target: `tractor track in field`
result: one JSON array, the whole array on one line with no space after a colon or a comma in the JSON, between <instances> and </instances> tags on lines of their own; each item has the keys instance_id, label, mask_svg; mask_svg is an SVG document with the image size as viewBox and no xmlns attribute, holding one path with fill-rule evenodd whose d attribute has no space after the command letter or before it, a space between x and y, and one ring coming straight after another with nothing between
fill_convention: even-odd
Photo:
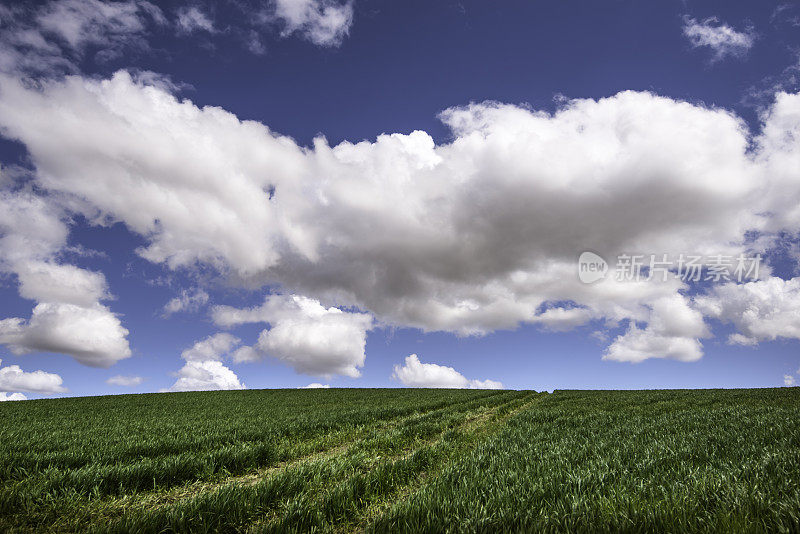
<instances>
[{"instance_id":1,"label":"tractor track in field","mask_svg":"<svg viewBox=\"0 0 800 534\"><path fill-rule=\"evenodd\" d=\"M499 392L476 399L472 398L454 403L404 414L393 418L383 419L373 425L363 425L354 430L336 430L322 449L240 474L229 476L215 476L210 479L198 480L171 487L116 496L87 496L71 495L70 500L81 518L76 522L75 517L65 520L58 516L56 503L48 501L28 510L35 522L19 526L21 532L70 532L84 530L86 525L96 523L98 519L105 524L113 523L130 511L143 508L160 509L231 485L250 486L287 469L336 457L369 436L381 434L413 421L423 419L439 412L444 413L463 410L465 406L490 404L511 392Z\"/></svg>"},{"instance_id":2,"label":"tractor track in field","mask_svg":"<svg viewBox=\"0 0 800 534\"><path fill-rule=\"evenodd\" d=\"M252 485L282 470L287 469L306 463L311 463L330 458L346 451L371 434L379 434L400 426L408 422L440 412L446 412L464 404L475 403L475 400L468 400L461 403L440 407L425 411L405 415L382 422L374 426L366 426L361 428L354 433L347 434L343 430L341 437L332 440L335 444L329 447L301 456L256 469L250 472L212 480L198 481L161 491L149 492L136 504L153 507L163 506L232 484ZM481 400L488 400L497 396L493 395Z\"/></svg>"},{"instance_id":3,"label":"tractor track in field","mask_svg":"<svg viewBox=\"0 0 800 534\"><path fill-rule=\"evenodd\" d=\"M368 532L371 524L379 517L389 511L394 504L407 498L424 486L427 481L434 477L446 467L447 463L441 463L430 470L421 473L409 484L401 488L397 492L366 508L353 523L334 529L338 533L352 532L363 533ZM509 412L492 421L488 421L483 425L476 424L476 430L483 430L472 444L459 452L463 454L467 450L471 450L478 441L500 430L508 420L546 398L547 394L543 393L533 394L534 395ZM474 420L473 424L490 419L491 414L483 414Z\"/></svg>"},{"instance_id":4,"label":"tractor track in field","mask_svg":"<svg viewBox=\"0 0 800 534\"><path fill-rule=\"evenodd\" d=\"M532 398L524 397L514 398L467 417L455 427L443 430L434 437L421 443L415 448L393 456L384 458L364 470L376 469L387 462L391 465L409 461L416 455L423 451L444 447L445 436L454 431L464 442L458 442L431 466L413 474L407 482L373 499L367 498L366 507L356 509L352 515L337 522L337 526L328 525L322 529L338 533L351 532L365 532L373 520L390 509L392 504L410 495L445 467L447 460L469 450L480 440L500 429L507 420L544 398L544 394L534 394ZM269 516L252 523L245 529L247 533L270 532L279 532L285 530L303 531L309 525L297 524L283 524L281 511L275 509ZM355 473L350 477L345 479L329 490L320 492L317 498L308 500L309 507L324 506L325 499L338 488L344 487L360 473ZM498 415L505 407L517 404L505 413Z\"/></svg>"},{"instance_id":5,"label":"tractor track in field","mask_svg":"<svg viewBox=\"0 0 800 534\"><path fill-rule=\"evenodd\" d=\"M266 502L255 500L242 506L248 519L232 524L224 523L222 528L227 531L249 531L274 530L274 525L281 522L288 511L287 506L292 503L313 503L358 477L366 475L381 467L407 461L419 451L439 444L448 432L457 432L465 435L494 421L499 424L529 404L527 395L514 396L509 391L501 402L486 406L486 400L460 403L454 407L476 404L455 417L458 421L445 422L432 437L415 443L396 454L371 457L362 450L365 442L382 438L394 429L440 412L445 416L454 409L452 405L381 424L378 431L373 427L364 430L374 434L365 440L353 438L350 442L301 459L254 473L225 479L215 484L206 484L190 492L183 488L166 499L161 495L154 500L146 498L126 506L109 518L107 530L119 532L134 531L182 531L193 530L192 526L175 526L170 524L187 507L209 505L214 511L218 499L241 492L256 491L258 484L268 484L278 477L290 477L305 469L313 473L315 468L321 468L324 473L328 461L341 458L343 463L332 467L333 471L303 483L283 494L269 494ZM497 417L497 413L513 405L513 409ZM218 516L222 513L208 512L210 517ZM143 509L150 511L141 515ZM136 517L145 521L141 524ZM284 489L279 485L278 492Z\"/></svg>"},{"instance_id":6,"label":"tractor track in field","mask_svg":"<svg viewBox=\"0 0 800 534\"><path fill-rule=\"evenodd\" d=\"M174 512L187 509L197 503L203 506L220 496L224 498L239 491L247 492L276 478L283 480L319 470L312 481L302 483L291 489L278 487L278 492L289 492L263 507L259 502L254 517L245 523L227 526L227 530L237 531L267 529L284 519L287 502L325 499L331 488L344 487L348 482L386 466L407 462L415 454L439 445L446 434L454 432L466 435L499 425L534 401L529 395L507 391L408 414L349 430L349 434L341 430L326 439L322 449L241 474L195 481L177 486L118 496L74 496L70 504L76 514L62 518L53 502L29 510L38 520L25 526L19 524L23 531L71 532L87 530L125 532L129 531L150 532L151 528L135 528L136 521L143 518L151 526L160 525L155 531L172 531L167 523L174 520ZM357 525L383 510L389 504L386 498L366 500L366 511L358 510L348 516L346 530L360 529ZM423 470L392 492L398 495L407 494L424 481L428 471L436 471L439 467ZM400 440L395 449L394 438Z\"/></svg>"},{"instance_id":7,"label":"tractor track in field","mask_svg":"<svg viewBox=\"0 0 800 534\"><path fill-rule=\"evenodd\" d=\"M269 478L288 469L292 469L337 457L367 438L377 436L411 423L433 416L438 413L445 414L454 410L459 412L467 407L476 408L497 402L499 397L507 396L511 392L499 392L477 399L469 399L459 402L399 416L391 419L384 420L374 425L365 425L354 431L337 431L338 436L331 438L332 445L311 453L263 467L247 473L206 480L199 480L165 489L135 493L119 496L94 498L76 503L83 511L81 515L86 519L78 524L95 523L99 517L106 525L115 523L128 513L141 509L157 510L166 508L230 486L248 487ZM65 523L54 517L47 519L49 532L66 532L80 530L74 521ZM41 529L41 522L31 531Z\"/></svg>"}]
</instances>

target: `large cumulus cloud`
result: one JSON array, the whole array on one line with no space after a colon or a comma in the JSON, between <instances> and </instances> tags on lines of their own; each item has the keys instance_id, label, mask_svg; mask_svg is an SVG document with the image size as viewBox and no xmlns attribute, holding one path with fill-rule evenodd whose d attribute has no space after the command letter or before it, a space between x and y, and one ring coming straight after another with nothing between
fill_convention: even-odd
<instances>
[{"instance_id":1,"label":"large cumulus cloud","mask_svg":"<svg viewBox=\"0 0 800 534\"><path fill-rule=\"evenodd\" d=\"M164 84L149 85L123 71L104 81L72 77L31 89L12 78L0 78L0 125L6 135L22 141L30 152L41 188L74 198L76 209L95 217L121 221L148 241L140 255L173 268L191 268L199 262L216 267L230 282L253 288L267 286L316 301L322 310L352 306L375 316L377 323L478 335L528 322L562 330L597 319L610 327L628 324L628 331L610 345L605 358L632 362L655 356L694 361L702 355L702 339L709 334L704 318L679 279L581 284L576 275L576 257L590 249L612 261L619 253L733 255L765 248L776 231L798 231L800 95L781 94L763 118L762 132L755 134L732 112L640 92L625 92L606 98L567 101L554 114L489 102L446 110L440 117L452 132L452 141L437 145L427 132L383 135L372 141L331 145L322 137L307 148L257 122L243 121L219 107L200 108L171 94ZM335 356L318 365L296 358L298 346L316 362L340 353L297 345L304 323L276 318L257 344L238 353L241 360L272 354L305 373L356 375L361 361Z\"/></svg>"}]
</instances>

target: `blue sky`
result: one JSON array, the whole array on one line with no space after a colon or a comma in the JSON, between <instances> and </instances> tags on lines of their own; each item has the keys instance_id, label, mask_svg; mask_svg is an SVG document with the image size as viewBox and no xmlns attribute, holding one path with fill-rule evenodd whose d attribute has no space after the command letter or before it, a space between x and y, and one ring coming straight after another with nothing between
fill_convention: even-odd
<instances>
[{"instance_id":1,"label":"blue sky","mask_svg":"<svg viewBox=\"0 0 800 534\"><path fill-rule=\"evenodd\" d=\"M294 0L223 2L51 0L0 6L0 393L30 398L192 389L301 387L311 383L342 387L646 388L773 387L800 381L800 213L800 95L800 8L784 2L421 2ZM764 257L758 278L684 283L673 269L669 280L614 281L617 256L701 254L706 273L713 255ZM608 278L588 285L578 279L578 255L595 251L609 264Z\"/></svg>"}]
</instances>

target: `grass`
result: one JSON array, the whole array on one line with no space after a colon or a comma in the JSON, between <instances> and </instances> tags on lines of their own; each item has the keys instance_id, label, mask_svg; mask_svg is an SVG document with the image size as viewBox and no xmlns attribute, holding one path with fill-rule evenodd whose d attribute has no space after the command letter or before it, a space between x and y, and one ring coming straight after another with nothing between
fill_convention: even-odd
<instances>
[{"instance_id":1,"label":"grass","mask_svg":"<svg viewBox=\"0 0 800 534\"><path fill-rule=\"evenodd\" d=\"M377 532L501 531L724 532L798 532L800 525L800 396L796 389L740 391L588 392L560 392L509 421L503 431L484 441L425 486L397 504L370 526Z\"/></svg>"},{"instance_id":2,"label":"grass","mask_svg":"<svg viewBox=\"0 0 800 534\"><path fill-rule=\"evenodd\" d=\"M613 531L632 532L695 531L800 532L800 389L787 388L767 390L614 392L523 392L436 390L338 390L209 392L47 400L0 404L0 531L193 532L426 532Z\"/></svg>"}]
</instances>

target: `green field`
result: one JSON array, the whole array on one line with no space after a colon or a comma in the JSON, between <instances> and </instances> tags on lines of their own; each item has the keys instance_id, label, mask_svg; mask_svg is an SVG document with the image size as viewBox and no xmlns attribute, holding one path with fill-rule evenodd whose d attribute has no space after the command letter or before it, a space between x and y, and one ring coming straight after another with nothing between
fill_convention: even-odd
<instances>
[{"instance_id":1,"label":"green field","mask_svg":"<svg viewBox=\"0 0 800 534\"><path fill-rule=\"evenodd\" d=\"M723 531L727 532L800 531L800 387L783 389L625 392L558 392L377 389L285 390L180 393L44 400L0 404L0 531L197 532L375 531L380 532L612 531L641 532Z\"/></svg>"}]
</instances>

